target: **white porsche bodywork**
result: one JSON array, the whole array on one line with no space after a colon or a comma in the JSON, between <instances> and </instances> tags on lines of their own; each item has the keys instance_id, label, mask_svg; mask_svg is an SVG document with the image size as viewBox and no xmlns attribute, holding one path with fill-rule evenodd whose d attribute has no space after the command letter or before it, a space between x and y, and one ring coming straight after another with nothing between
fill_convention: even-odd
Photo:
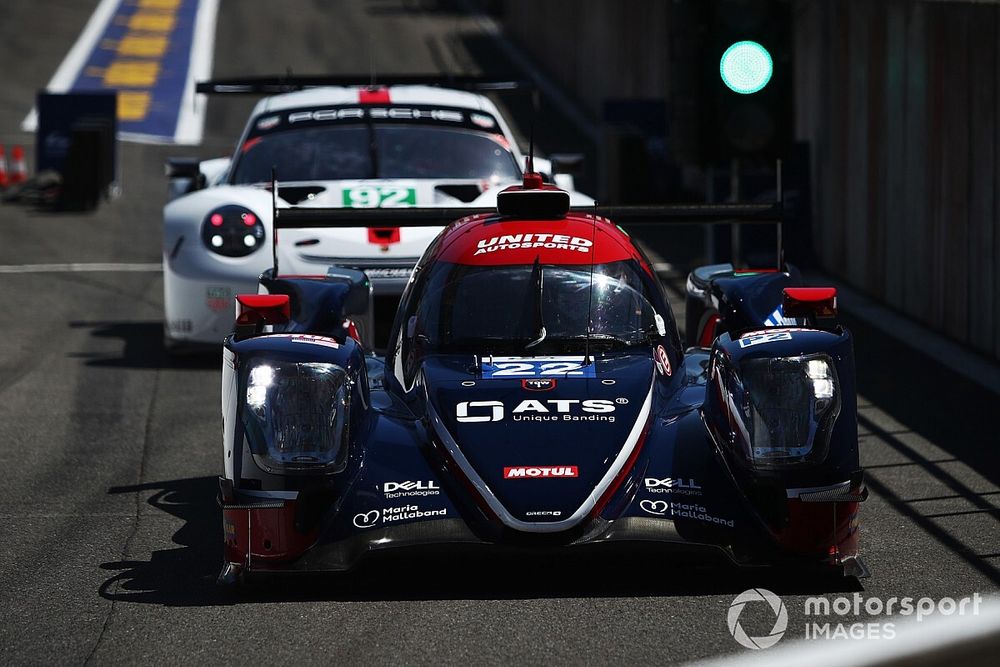
<instances>
[{"instance_id":1,"label":"white porsche bodywork","mask_svg":"<svg viewBox=\"0 0 1000 667\"><path fill-rule=\"evenodd\" d=\"M507 124L494 104L483 95L431 86L395 86L379 89L377 96L361 88L325 87L272 96L261 100L253 111L232 159L204 161L199 166L206 187L185 195L172 183L172 199L164 208L164 327L166 347L172 349L188 344L219 344L232 328L234 295L257 292L258 276L273 264L272 194L265 183L234 183L240 159L260 138L260 133L280 123L330 123L342 120L361 125L356 114L396 127L437 113L447 122L461 117L462 129L491 137L498 155L501 149L510 154L517 174L507 173L504 179L428 177L412 178L340 178L333 180L311 180L279 181L277 206L354 207L396 206L495 207L497 193L516 180L525 161ZM400 294L413 265L441 227L391 229L380 235L363 228L282 230L278 242L278 259L281 275L322 275L331 263L366 270L377 294ZM263 232L248 228L246 256L225 256L210 248L216 240L206 228L213 213L232 204L243 208L263 226ZM571 191L572 205L591 205L593 199ZM561 176L555 180L564 187L571 184L571 177ZM536 168L544 172L549 165L536 159Z\"/></svg>"}]
</instances>

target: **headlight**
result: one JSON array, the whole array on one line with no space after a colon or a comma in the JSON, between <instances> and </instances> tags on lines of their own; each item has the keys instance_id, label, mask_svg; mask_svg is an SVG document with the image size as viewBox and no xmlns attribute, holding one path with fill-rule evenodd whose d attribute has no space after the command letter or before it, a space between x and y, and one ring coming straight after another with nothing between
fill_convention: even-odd
<instances>
[{"instance_id":1,"label":"headlight","mask_svg":"<svg viewBox=\"0 0 1000 667\"><path fill-rule=\"evenodd\" d=\"M248 441L255 458L267 470L326 473L337 471L345 458L349 429L351 382L344 369L336 364L259 361L252 364L246 377L244 423Z\"/></svg>"},{"instance_id":2,"label":"headlight","mask_svg":"<svg viewBox=\"0 0 1000 667\"><path fill-rule=\"evenodd\" d=\"M743 434L749 437L750 451L755 464L764 467L822 460L826 455L833 424L840 412L840 393L835 367L829 355L819 354L805 357L787 358L759 358L744 360L739 365L742 382L742 396L733 395L741 414L734 415L743 422Z\"/></svg>"},{"instance_id":3,"label":"headlight","mask_svg":"<svg viewBox=\"0 0 1000 667\"><path fill-rule=\"evenodd\" d=\"M242 206L230 205L215 209L204 220L202 226L202 240L207 249L217 254L230 257L242 257L251 254L264 244L265 236L265 229L257 215Z\"/></svg>"}]
</instances>

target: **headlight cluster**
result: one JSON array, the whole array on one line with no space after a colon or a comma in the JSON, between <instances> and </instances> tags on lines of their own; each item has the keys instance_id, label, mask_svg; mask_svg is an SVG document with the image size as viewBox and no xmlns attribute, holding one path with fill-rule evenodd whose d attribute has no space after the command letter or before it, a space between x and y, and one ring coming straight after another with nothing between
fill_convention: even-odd
<instances>
[{"instance_id":1,"label":"headlight cluster","mask_svg":"<svg viewBox=\"0 0 1000 667\"><path fill-rule=\"evenodd\" d=\"M262 361L251 364L246 380L244 424L251 450L264 469L279 469L283 472L336 472L346 456L346 443L348 438L351 382L344 369L335 364L310 362L306 363Z\"/></svg>"},{"instance_id":2,"label":"headlight cluster","mask_svg":"<svg viewBox=\"0 0 1000 667\"><path fill-rule=\"evenodd\" d=\"M229 205L214 209L203 221L201 234L203 243L212 252L229 257L242 257L251 254L264 244L265 230L261 221L253 212L241 206Z\"/></svg>"},{"instance_id":3,"label":"headlight cluster","mask_svg":"<svg viewBox=\"0 0 1000 667\"><path fill-rule=\"evenodd\" d=\"M826 354L818 354L804 357L754 358L740 361L738 372L731 375L728 389L731 399L731 408L741 436L748 441L749 452L756 466L770 467L822 460L826 456L833 424L840 412L840 392L834 363Z\"/></svg>"}]
</instances>

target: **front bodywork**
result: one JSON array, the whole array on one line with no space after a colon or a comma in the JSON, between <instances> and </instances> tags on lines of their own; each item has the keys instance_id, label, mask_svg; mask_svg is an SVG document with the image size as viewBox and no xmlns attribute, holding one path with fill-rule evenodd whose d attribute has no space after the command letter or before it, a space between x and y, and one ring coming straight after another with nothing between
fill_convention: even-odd
<instances>
[{"instance_id":1,"label":"front bodywork","mask_svg":"<svg viewBox=\"0 0 1000 667\"><path fill-rule=\"evenodd\" d=\"M451 224L427 250L404 293L385 360L369 354L342 332L284 332L226 339L223 386L225 476L221 480L228 579L244 571L347 570L370 551L407 546L464 544L503 549L580 548L611 543L653 542L669 549L713 553L745 566L783 564L834 568L850 574L864 573L858 557L858 506L866 497L858 457L851 335L840 327L740 325L714 339L709 346L682 351L668 306L646 257L610 221L582 216L524 222L479 216ZM543 278L579 264L581 255L593 256L597 266L630 267L659 318L642 342L587 350L581 355L528 351L543 338L523 346L522 353L435 351L433 330L420 303L424 294L440 295L446 305L457 303L453 281L435 288L440 266L468 281L477 271L523 266L541 302L552 286ZM270 373L318 362L347 376L351 396L339 404L351 423L336 447L336 471L277 469L266 462L246 406L264 400L253 379L263 363ZM783 385L761 384L763 361L786 375ZM626 291L607 274L597 276L610 295ZM739 288L749 293L769 278L748 276ZM553 336L562 317L550 308L545 319ZM508 282L497 294L515 294L519 284ZM754 306L764 312L773 312L778 302ZM799 405L789 421L782 411ZM269 396L290 396L286 386ZM775 298L761 287L760 298Z\"/></svg>"},{"instance_id":2,"label":"front bodywork","mask_svg":"<svg viewBox=\"0 0 1000 667\"><path fill-rule=\"evenodd\" d=\"M406 546L463 542L488 547L574 547L611 542L658 542L674 548L715 551L744 566L780 563L800 557L804 563L839 564L857 554L857 510L861 484L856 470L826 471L815 479L781 487L781 495L758 506L705 425L702 407L709 381L709 353L691 353L673 377L659 375L650 359L625 359L597 364L592 379L557 378L557 399L524 387L523 378L484 380L472 359L442 359L430 384L446 398L423 420L381 387L379 362L369 360L371 373L360 354L347 350L360 383L367 381L370 412L361 419L344 472L327 486L310 479L270 475L258 465L242 437L238 408L227 415L227 461L239 461L239 470L228 465L223 485L226 562L238 563L252 571L347 570L369 551ZM526 413L532 420L467 423L464 430L454 428L460 398L472 396L504 404L508 411L525 400L540 400L549 411ZM238 342L227 355L226 385L240 392L239 371L232 363L242 347ZM573 400L607 400L615 412L584 413ZM463 453L451 433L461 434L477 447ZM614 417L616 422L588 420L587 416ZM489 407L477 409L477 416L491 416ZM610 457L617 465L600 465ZM482 394L470 391L485 384Z\"/></svg>"}]
</instances>

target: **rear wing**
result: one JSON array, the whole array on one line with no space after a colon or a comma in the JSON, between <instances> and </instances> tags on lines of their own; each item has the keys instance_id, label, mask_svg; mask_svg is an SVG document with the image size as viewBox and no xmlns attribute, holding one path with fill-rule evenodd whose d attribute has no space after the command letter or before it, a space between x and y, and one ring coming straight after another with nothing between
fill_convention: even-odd
<instances>
[{"instance_id":1,"label":"rear wing","mask_svg":"<svg viewBox=\"0 0 1000 667\"><path fill-rule=\"evenodd\" d=\"M776 163L776 197L774 202L756 203L688 204L659 205L583 206L569 207L567 212L604 218L615 224L651 226L700 224L704 225L729 224L735 230L737 225L758 224L774 224L776 229L776 269L782 271L784 262L782 232L784 208L782 161ZM273 167L271 184L273 237L272 241L274 276L278 275L278 229L309 228L397 227L428 227L445 226L466 217L483 214L492 214L502 218L499 209L490 207L350 208L289 207L279 208L277 204L279 185L276 172ZM555 190L566 197L564 201L568 204L569 198L567 193Z\"/></svg>"},{"instance_id":2,"label":"rear wing","mask_svg":"<svg viewBox=\"0 0 1000 667\"><path fill-rule=\"evenodd\" d=\"M635 206L601 206L571 207L569 212L605 218L616 224L650 226L702 224L706 225L723 224L735 225L758 224L775 224L777 231L776 264L780 271L782 266L782 233L783 204L780 200L768 203L694 204ZM308 228L396 227L429 227L444 226L463 218L480 214L500 215L495 207L485 208L372 208L368 209L295 207L279 208L275 205L273 212L273 242L275 274L277 275L277 233L279 229Z\"/></svg>"},{"instance_id":3,"label":"rear wing","mask_svg":"<svg viewBox=\"0 0 1000 667\"><path fill-rule=\"evenodd\" d=\"M495 207L345 208L289 207L275 209L275 228L337 228L379 226L404 227L444 226L459 219L478 214L498 214ZM643 225L682 224L741 224L780 223L782 210L780 202L766 203L702 204L618 206L578 206L569 208L571 213L607 218L616 224Z\"/></svg>"},{"instance_id":4,"label":"rear wing","mask_svg":"<svg viewBox=\"0 0 1000 667\"><path fill-rule=\"evenodd\" d=\"M212 95L249 95L266 96L328 86L372 88L401 85L419 85L438 86L476 92L510 92L535 93L535 88L532 83L524 81L499 81L478 76L439 74L429 75L392 74L375 76L355 74L351 75L301 75L245 77L226 79L215 79L196 83L196 93Z\"/></svg>"}]
</instances>

